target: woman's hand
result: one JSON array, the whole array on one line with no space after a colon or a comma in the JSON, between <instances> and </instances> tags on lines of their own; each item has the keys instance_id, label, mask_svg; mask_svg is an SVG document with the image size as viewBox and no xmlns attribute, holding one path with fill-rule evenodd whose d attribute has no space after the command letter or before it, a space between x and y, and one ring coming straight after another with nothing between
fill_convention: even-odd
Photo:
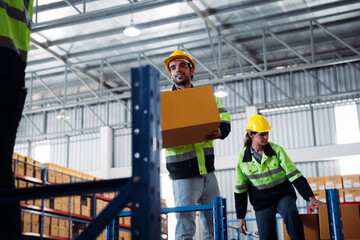
<instances>
[{"instance_id":1,"label":"woman's hand","mask_svg":"<svg viewBox=\"0 0 360 240\"><path fill-rule=\"evenodd\" d=\"M242 234L247 235L247 228L245 219L239 219L239 229Z\"/></svg>"},{"instance_id":2,"label":"woman's hand","mask_svg":"<svg viewBox=\"0 0 360 240\"><path fill-rule=\"evenodd\" d=\"M309 201L312 208L313 210L316 206L317 207L321 205L326 205L326 203L320 201L313 196L311 197L309 197Z\"/></svg>"}]
</instances>

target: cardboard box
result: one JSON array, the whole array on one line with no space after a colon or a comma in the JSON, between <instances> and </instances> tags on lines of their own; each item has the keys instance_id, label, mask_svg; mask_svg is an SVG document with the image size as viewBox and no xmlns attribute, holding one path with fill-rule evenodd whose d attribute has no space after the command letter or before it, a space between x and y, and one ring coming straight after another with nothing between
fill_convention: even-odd
<instances>
[{"instance_id":1,"label":"cardboard box","mask_svg":"<svg viewBox=\"0 0 360 240\"><path fill-rule=\"evenodd\" d=\"M52 170L49 170L48 168L47 173L47 181L53 183L57 182L56 181L56 172Z\"/></svg>"},{"instance_id":2,"label":"cardboard box","mask_svg":"<svg viewBox=\"0 0 360 240\"><path fill-rule=\"evenodd\" d=\"M68 230L69 232L68 228L64 227L59 227L59 237L66 238L68 237Z\"/></svg>"},{"instance_id":3,"label":"cardboard box","mask_svg":"<svg viewBox=\"0 0 360 240\"><path fill-rule=\"evenodd\" d=\"M31 232L31 221L25 220L23 222L23 232Z\"/></svg>"},{"instance_id":4,"label":"cardboard box","mask_svg":"<svg viewBox=\"0 0 360 240\"><path fill-rule=\"evenodd\" d=\"M58 224L59 222L59 218L51 217L50 230L50 234L53 236L59 236L59 228Z\"/></svg>"},{"instance_id":5,"label":"cardboard box","mask_svg":"<svg viewBox=\"0 0 360 240\"><path fill-rule=\"evenodd\" d=\"M18 180L18 184L17 187L20 188L26 188L27 186L27 182L23 180Z\"/></svg>"},{"instance_id":6,"label":"cardboard box","mask_svg":"<svg viewBox=\"0 0 360 240\"><path fill-rule=\"evenodd\" d=\"M55 173L56 179L56 183L60 184L63 183L63 174L59 172L57 172Z\"/></svg>"},{"instance_id":7,"label":"cardboard box","mask_svg":"<svg viewBox=\"0 0 360 240\"><path fill-rule=\"evenodd\" d=\"M49 199L45 199L45 208L50 208L50 200L53 199L53 198Z\"/></svg>"},{"instance_id":8,"label":"cardboard box","mask_svg":"<svg viewBox=\"0 0 360 240\"><path fill-rule=\"evenodd\" d=\"M351 240L360 239L360 224L359 205L341 205L341 210L342 220L344 239L347 240ZM319 207L319 221L320 239L325 240L331 239L330 238L329 223L328 219L327 206L323 205Z\"/></svg>"},{"instance_id":9,"label":"cardboard box","mask_svg":"<svg viewBox=\"0 0 360 240\"><path fill-rule=\"evenodd\" d=\"M35 214L32 214L31 219L31 232L35 233L39 233L39 215Z\"/></svg>"},{"instance_id":10,"label":"cardboard box","mask_svg":"<svg viewBox=\"0 0 360 240\"><path fill-rule=\"evenodd\" d=\"M63 173L62 179L62 183L70 183L70 175L64 174Z\"/></svg>"},{"instance_id":11,"label":"cardboard box","mask_svg":"<svg viewBox=\"0 0 360 240\"><path fill-rule=\"evenodd\" d=\"M69 197L61 197L61 210L67 212L69 212L70 208Z\"/></svg>"},{"instance_id":12,"label":"cardboard box","mask_svg":"<svg viewBox=\"0 0 360 240\"><path fill-rule=\"evenodd\" d=\"M318 214L300 214L300 217L303 223L304 231L305 235L305 239L314 240L319 240L319 233L318 218ZM290 238L287 232L285 224L283 223L284 240L290 240Z\"/></svg>"},{"instance_id":13,"label":"cardboard box","mask_svg":"<svg viewBox=\"0 0 360 240\"><path fill-rule=\"evenodd\" d=\"M324 177L311 177L307 179L312 190L315 191L321 190L325 190L325 181Z\"/></svg>"},{"instance_id":14,"label":"cardboard box","mask_svg":"<svg viewBox=\"0 0 360 240\"><path fill-rule=\"evenodd\" d=\"M79 196L73 196L72 199L72 213L77 214L79 214L80 216L81 212L81 197Z\"/></svg>"},{"instance_id":15,"label":"cardboard box","mask_svg":"<svg viewBox=\"0 0 360 240\"><path fill-rule=\"evenodd\" d=\"M64 238L68 237L68 230L66 228L66 224L67 220L63 219L59 219L59 224L58 222L59 230L59 237L64 237Z\"/></svg>"},{"instance_id":16,"label":"cardboard box","mask_svg":"<svg viewBox=\"0 0 360 240\"><path fill-rule=\"evenodd\" d=\"M345 201L345 189L338 189L339 193L339 197L340 203L344 203Z\"/></svg>"},{"instance_id":17,"label":"cardboard box","mask_svg":"<svg viewBox=\"0 0 360 240\"><path fill-rule=\"evenodd\" d=\"M43 229L43 234L46 235L50 235L50 224L44 224Z\"/></svg>"},{"instance_id":18,"label":"cardboard box","mask_svg":"<svg viewBox=\"0 0 360 240\"><path fill-rule=\"evenodd\" d=\"M31 232L31 213L24 212L23 215L23 232Z\"/></svg>"},{"instance_id":19,"label":"cardboard box","mask_svg":"<svg viewBox=\"0 0 360 240\"><path fill-rule=\"evenodd\" d=\"M44 216L44 225L43 234L46 235L50 235L50 227L51 217L47 216Z\"/></svg>"},{"instance_id":20,"label":"cardboard box","mask_svg":"<svg viewBox=\"0 0 360 240\"><path fill-rule=\"evenodd\" d=\"M42 199L35 199L34 201L34 205L40 207L42 207Z\"/></svg>"},{"instance_id":21,"label":"cardboard box","mask_svg":"<svg viewBox=\"0 0 360 240\"><path fill-rule=\"evenodd\" d=\"M30 177L34 177L34 165L31 164L34 164L34 160L30 157L26 156L25 159L26 164L25 165L25 175Z\"/></svg>"},{"instance_id":22,"label":"cardboard box","mask_svg":"<svg viewBox=\"0 0 360 240\"><path fill-rule=\"evenodd\" d=\"M87 216L91 216L91 199L88 197L81 197L81 215Z\"/></svg>"},{"instance_id":23,"label":"cardboard box","mask_svg":"<svg viewBox=\"0 0 360 240\"><path fill-rule=\"evenodd\" d=\"M34 177L38 179L41 179L41 166L40 168L41 162L34 160L34 164L37 166L34 166Z\"/></svg>"},{"instance_id":24,"label":"cardboard box","mask_svg":"<svg viewBox=\"0 0 360 240\"><path fill-rule=\"evenodd\" d=\"M14 152L13 151L12 159L18 159L18 155L20 154L18 154Z\"/></svg>"},{"instance_id":25,"label":"cardboard box","mask_svg":"<svg viewBox=\"0 0 360 240\"><path fill-rule=\"evenodd\" d=\"M341 175L337 175L333 176L328 176L324 177L325 181L325 189L341 189L343 188L342 183L342 179Z\"/></svg>"},{"instance_id":26,"label":"cardboard box","mask_svg":"<svg viewBox=\"0 0 360 240\"><path fill-rule=\"evenodd\" d=\"M54 204L53 209L58 210L62 210L62 201L61 199L63 198L59 197L55 197L54 200Z\"/></svg>"},{"instance_id":27,"label":"cardboard box","mask_svg":"<svg viewBox=\"0 0 360 240\"><path fill-rule=\"evenodd\" d=\"M360 188L346 188L348 189L344 189L345 202L360 202Z\"/></svg>"},{"instance_id":28,"label":"cardboard box","mask_svg":"<svg viewBox=\"0 0 360 240\"><path fill-rule=\"evenodd\" d=\"M342 176L343 182L343 187L346 188L360 188L360 175L358 174L354 174L352 175L344 175Z\"/></svg>"},{"instance_id":29,"label":"cardboard box","mask_svg":"<svg viewBox=\"0 0 360 240\"><path fill-rule=\"evenodd\" d=\"M166 148L195 143L206 141L205 137L218 129L221 121L211 86L209 85L193 88L161 93L161 122L163 147Z\"/></svg>"},{"instance_id":30,"label":"cardboard box","mask_svg":"<svg viewBox=\"0 0 360 240\"><path fill-rule=\"evenodd\" d=\"M315 198L323 202L326 202L326 195L325 190L320 190L318 191L313 191Z\"/></svg>"},{"instance_id":31,"label":"cardboard box","mask_svg":"<svg viewBox=\"0 0 360 240\"><path fill-rule=\"evenodd\" d=\"M25 174L25 163L21 161L17 161L16 164L16 174L24 176Z\"/></svg>"},{"instance_id":32,"label":"cardboard box","mask_svg":"<svg viewBox=\"0 0 360 240\"><path fill-rule=\"evenodd\" d=\"M131 217L124 217L124 225L132 226L131 225ZM129 208L124 208L124 211L131 211L131 209Z\"/></svg>"}]
</instances>

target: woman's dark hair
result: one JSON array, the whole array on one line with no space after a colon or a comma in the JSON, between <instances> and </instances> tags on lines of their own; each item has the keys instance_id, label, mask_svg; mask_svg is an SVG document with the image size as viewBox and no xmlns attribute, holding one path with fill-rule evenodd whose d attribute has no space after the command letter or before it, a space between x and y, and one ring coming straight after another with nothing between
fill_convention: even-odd
<instances>
[{"instance_id":1,"label":"woman's dark hair","mask_svg":"<svg viewBox=\"0 0 360 240\"><path fill-rule=\"evenodd\" d=\"M244 138L244 147L251 146L252 142L252 140L250 136L250 134L255 134L258 132L251 131L247 131L247 132Z\"/></svg>"}]
</instances>

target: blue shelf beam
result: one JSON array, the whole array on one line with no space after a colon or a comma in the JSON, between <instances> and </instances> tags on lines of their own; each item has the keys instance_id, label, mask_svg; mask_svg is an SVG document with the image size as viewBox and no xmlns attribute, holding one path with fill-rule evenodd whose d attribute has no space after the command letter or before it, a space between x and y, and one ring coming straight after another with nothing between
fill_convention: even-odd
<instances>
[{"instance_id":1,"label":"blue shelf beam","mask_svg":"<svg viewBox=\"0 0 360 240\"><path fill-rule=\"evenodd\" d=\"M206 205L199 205L187 206L168 208L161 208L161 214L173 213L178 212L183 212L200 211L212 210L213 206L212 204L208 204ZM127 217L132 215L131 211L123 211L117 216L120 217Z\"/></svg>"},{"instance_id":2,"label":"blue shelf beam","mask_svg":"<svg viewBox=\"0 0 360 240\"><path fill-rule=\"evenodd\" d=\"M116 179L96 181L80 182L68 184L47 185L42 187L25 188L17 189L9 191L0 191L0 203L32 199L36 199L52 197L70 196L75 195L90 194L95 192L98 193L106 192L119 191L126 183L130 182L131 178L124 178L122 179Z\"/></svg>"}]
</instances>

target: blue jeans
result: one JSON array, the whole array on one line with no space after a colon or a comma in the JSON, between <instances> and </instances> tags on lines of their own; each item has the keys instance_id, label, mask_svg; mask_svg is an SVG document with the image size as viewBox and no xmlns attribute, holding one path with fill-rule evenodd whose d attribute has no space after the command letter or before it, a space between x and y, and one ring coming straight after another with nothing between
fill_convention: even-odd
<instances>
[{"instance_id":1,"label":"blue jeans","mask_svg":"<svg viewBox=\"0 0 360 240\"><path fill-rule=\"evenodd\" d=\"M212 204L212 198L220 196L219 186L214 172L205 175L186 179L173 180L173 188L174 194L175 206L185 206L201 204ZM196 226L195 222L196 212L184 212L176 214L177 221L175 233L175 240L192 240L195 234L196 230ZM200 216L203 222L204 226L204 240L213 240L214 236L213 215L211 210L209 211L201 211Z\"/></svg>"},{"instance_id":2,"label":"blue jeans","mask_svg":"<svg viewBox=\"0 0 360 240\"><path fill-rule=\"evenodd\" d=\"M275 205L255 212L258 229L260 240L277 240L276 215L278 212L283 219L285 224L291 240L305 240L302 221L301 221L296 205L295 199L290 196L286 196L281 198L279 202Z\"/></svg>"}]
</instances>

